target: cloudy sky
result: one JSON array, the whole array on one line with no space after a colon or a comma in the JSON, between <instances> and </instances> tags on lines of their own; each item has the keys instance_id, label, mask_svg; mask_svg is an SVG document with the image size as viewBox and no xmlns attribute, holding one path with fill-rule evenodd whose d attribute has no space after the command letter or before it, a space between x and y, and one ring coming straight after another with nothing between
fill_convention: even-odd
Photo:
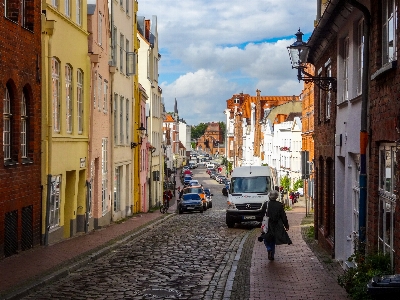
<instances>
[{"instance_id":1,"label":"cloudy sky","mask_svg":"<svg viewBox=\"0 0 400 300\"><path fill-rule=\"evenodd\" d=\"M303 85L296 80L296 71L292 69L286 47L294 42L294 35L300 27L306 41L313 30L313 23L316 13L316 1L312 0L146 0L139 0L139 15L151 19L153 15L157 15L159 40L159 51L162 56L159 67L159 84L162 88L166 111L173 111L174 99L177 98L179 114L189 125L196 125L201 122L226 121L223 111L226 107L226 101L234 94L242 92L252 95L256 95L256 89L260 89L262 95L299 95Z\"/></svg>"}]
</instances>

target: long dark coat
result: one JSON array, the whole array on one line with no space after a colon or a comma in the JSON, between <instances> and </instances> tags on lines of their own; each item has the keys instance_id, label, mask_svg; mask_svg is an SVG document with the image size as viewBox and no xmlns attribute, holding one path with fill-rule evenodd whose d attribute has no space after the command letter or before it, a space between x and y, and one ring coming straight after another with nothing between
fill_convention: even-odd
<instances>
[{"instance_id":1,"label":"long dark coat","mask_svg":"<svg viewBox=\"0 0 400 300\"><path fill-rule=\"evenodd\" d=\"M267 215L269 218L268 227L268 231L271 230L275 238L276 245L287 244L293 244L288 234L285 229L289 230L289 225L287 217L282 203L272 199L268 202Z\"/></svg>"}]
</instances>

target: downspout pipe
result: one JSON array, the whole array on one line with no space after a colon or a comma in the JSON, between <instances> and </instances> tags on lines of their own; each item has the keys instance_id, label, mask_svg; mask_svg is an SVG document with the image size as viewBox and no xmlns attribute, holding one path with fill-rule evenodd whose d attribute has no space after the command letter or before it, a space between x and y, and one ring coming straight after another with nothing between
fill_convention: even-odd
<instances>
[{"instance_id":1,"label":"downspout pipe","mask_svg":"<svg viewBox=\"0 0 400 300\"><path fill-rule=\"evenodd\" d=\"M360 172L359 185L360 189L359 210L359 246L365 245L366 237L367 195L367 183L366 160L366 156L368 141L368 133L367 129L368 123L368 119L367 115L368 109L369 87L368 83L369 69L369 51L371 19L371 15L367 7L355 0L347 0L349 4L358 9L364 14L364 39L362 83L362 99L361 118L360 141ZM358 248L364 252L365 248Z\"/></svg>"}]
</instances>

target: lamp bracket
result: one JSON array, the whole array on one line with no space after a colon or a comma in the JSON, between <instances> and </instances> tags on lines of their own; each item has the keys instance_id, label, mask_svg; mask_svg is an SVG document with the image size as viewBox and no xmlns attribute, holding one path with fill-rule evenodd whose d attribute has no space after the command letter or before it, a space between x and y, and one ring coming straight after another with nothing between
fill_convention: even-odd
<instances>
[{"instance_id":1,"label":"lamp bracket","mask_svg":"<svg viewBox=\"0 0 400 300\"><path fill-rule=\"evenodd\" d=\"M299 83L302 79L305 83L312 83L316 84L319 88L325 91L331 91L336 92L337 82L336 78L334 77L329 77L313 76L304 70L304 67L299 67L298 70L298 77Z\"/></svg>"}]
</instances>

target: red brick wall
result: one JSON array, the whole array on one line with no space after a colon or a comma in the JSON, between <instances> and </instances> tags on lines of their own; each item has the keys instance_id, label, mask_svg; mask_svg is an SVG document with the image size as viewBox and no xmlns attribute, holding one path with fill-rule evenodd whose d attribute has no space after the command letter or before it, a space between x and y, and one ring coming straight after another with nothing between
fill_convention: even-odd
<instances>
[{"instance_id":1,"label":"red brick wall","mask_svg":"<svg viewBox=\"0 0 400 300\"><path fill-rule=\"evenodd\" d=\"M33 31L21 27L22 17L20 12L18 22L13 22L5 17L4 6L0 6L0 51L1 55L0 64L0 111L3 112L3 101L7 84L11 87L13 100L12 109L13 114L12 129L13 149L12 156L17 164L10 166L4 166L3 139L3 134L0 135L0 258L4 253L4 242L5 214L11 211L18 211L18 227L17 231L18 251L21 250L22 222L22 207L33 206L33 245L40 244L41 228L41 180L40 176L41 164L40 158L41 102L40 86L41 36L40 20L41 8L40 0L28 1L28 19L33 22ZM29 130L28 134L29 144L29 157L32 162L24 164L21 158L20 143L20 106L23 90L28 85L27 96ZM0 131L3 132L3 116L1 113L0 126ZM32 10L35 14L32 20ZM32 29L32 23L27 25ZM21 1L15 1L18 5Z\"/></svg>"},{"instance_id":2,"label":"red brick wall","mask_svg":"<svg viewBox=\"0 0 400 300\"><path fill-rule=\"evenodd\" d=\"M335 143L334 139L335 135L336 117L336 93L331 91L331 102L330 117L328 121L325 117L326 113L325 106L326 93L315 86L314 89L314 108L314 152L316 165L317 169L315 181L315 192L314 207L315 211L314 218L317 238L320 245L333 255L334 251L333 236L334 238L334 221L335 215L333 201L334 174L330 179L327 175L329 164L329 160L331 160L330 166L334 168L335 148ZM326 62L331 58L332 76L336 77L337 72L336 67L336 59L337 55L336 46L336 41L333 41L326 49L326 51L315 65L316 74L321 67L322 71L321 76L327 76L324 72ZM320 107L319 96L320 91L322 94L322 107ZM319 111L321 110L323 118L319 121Z\"/></svg>"},{"instance_id":3,"label":"red brick wall","mask_svg":"<svg viewBox=\"0 0 400 300\"><path fill-rule=\"evenodd\" d=\"M374 80L369 81L370 86L369 109L370 127L368 128L369 132L369 153L367 157L368 174L367 189L368 193L367 204L367 244L368 250L377 250L379 211L378 185L379 181L379 147L382 142L393 143L400 139L400 134L397 132L396 127L400 128L400 71L398 65L397 67L382 74ZM382 41L381 14L380 1L371 1L371 7L370 11L372 16L370 63L371 74L379 70L382 65L381 61L382 57ZM400 206L397 200L395 216L394 246L395 252L394 265L395 263L396 273L400 273L400 232L397 225L400 224ZM400 189L399 172L397 169L395 194L399 197L398 189ZM398 32L397 37L397 49L400 49L399 39L400 35ZM399 152L397 155L397 167L399 164Z\"/></svg>"}]
</instances>

